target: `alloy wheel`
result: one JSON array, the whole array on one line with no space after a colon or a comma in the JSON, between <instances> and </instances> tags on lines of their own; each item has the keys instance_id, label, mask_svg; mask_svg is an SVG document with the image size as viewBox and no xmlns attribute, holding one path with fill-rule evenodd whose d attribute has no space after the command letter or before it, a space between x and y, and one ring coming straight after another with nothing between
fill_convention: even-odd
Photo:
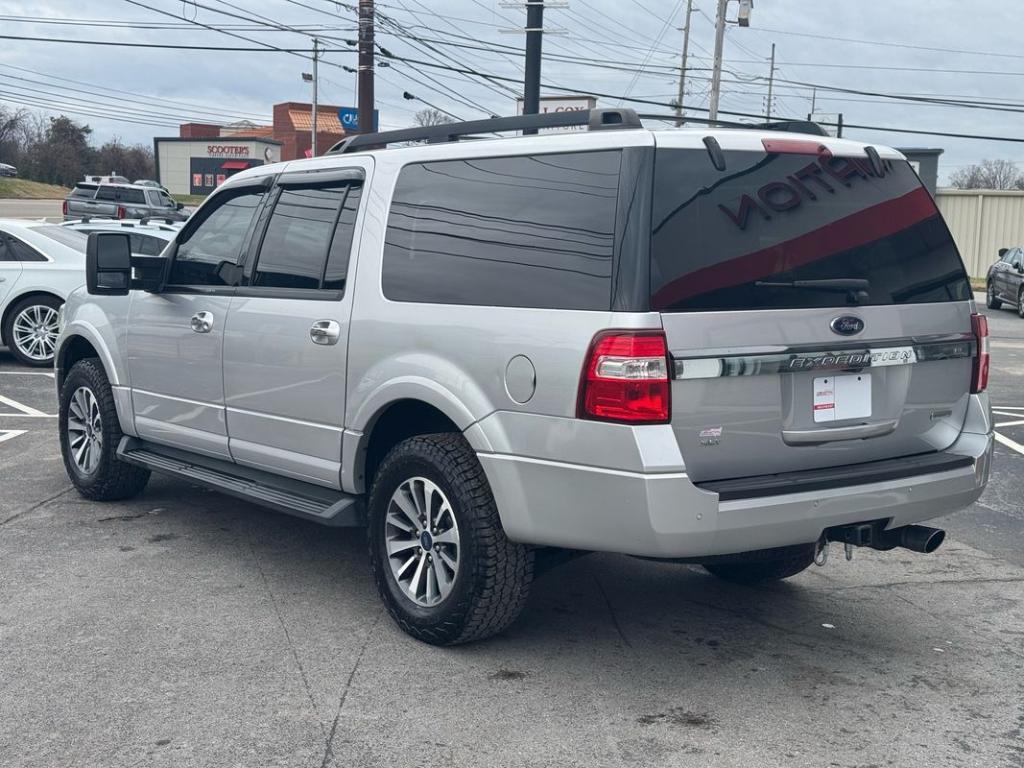
<instances>
[{"instance_id":1,"label":"alloy wheel","mask_svg":"<svg viewBox=\"0 0 1024 768\"><path fill-rule=\"evenodd\" d=\"M440 488L431 480L421 477L414 477L403 482L394 492L388 504L385 520L385 544L388 562L395 580L405 596L421 607L433 607L444 601L451 593L457 577L461 547L458 526L449 500Z\"/></svg>"},{"instance_id":2,"label":"alloy wheel","mask_svg":"<svg viewBox=\"0 0 1024 768\"><path fill-rule=\"evenodd\" d=\"M53 358L59 331L57 309L44 305L31 305L26 307L15 317L12 327L13 342L19 352L29 359L42 362Z\"/></svg>"},{"instance_id":3,"label":"alloy wheel","mask_svg":"<svg viewBox=\"0 0 1024 768\"><path fill-rule=\"evenodd\" d=\"M84 474L91 475L99 464L102 452L103 440L102 419L98 402L93 393L88 387L78 387L70 398L67 425L68 444L71 456L78 470Z\"/></svg>"}]
</instances>

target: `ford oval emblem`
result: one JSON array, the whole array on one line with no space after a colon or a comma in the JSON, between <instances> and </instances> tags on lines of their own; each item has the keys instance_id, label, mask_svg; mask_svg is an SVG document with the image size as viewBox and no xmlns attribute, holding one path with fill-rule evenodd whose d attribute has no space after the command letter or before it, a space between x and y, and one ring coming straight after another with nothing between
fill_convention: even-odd
<instances>
[{"instance_id":1,"label":"ford oval emblem","mask_svg":"<svg viewBox=\"0 0 1024 768\"><path fill-rule=\"evenodd\" d=\"M850 315L844 315L833 318L830 324L831 330L837 334L845 336L851 336L859 333L864 330L865 325L863 320L858 317Z\"/></svg>"}]
</instances>

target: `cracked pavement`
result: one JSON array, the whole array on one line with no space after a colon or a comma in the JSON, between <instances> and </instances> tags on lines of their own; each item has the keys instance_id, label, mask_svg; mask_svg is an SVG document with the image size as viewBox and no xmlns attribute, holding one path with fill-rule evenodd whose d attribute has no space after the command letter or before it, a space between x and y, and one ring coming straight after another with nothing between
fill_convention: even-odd
<instances>
[{"instance_id":1,"label":"cracked pavement","mask_svg":"<svg viewBox=\"0 0 1024 768\"><path fill-rule=\"evenodd\" d=\"M1024 766L1024 510L1019 493L1023 456L1000 444L992 484L978 505L940 522L951 535L935 556L859 551L849 564L835 546L828 564L781 584L756 589L725 584L692 567L607 555L581 557L540 577L523 618L501 638L466 647L441 650L415 642L395 628L375 595L361 531L325 529L171 480L155 477L145 494L129 502L96 505L68 491L52 419L19 417L0 407L0 432L24 431L0 444L0 765L9 766L465 766ZM993 403L1024 408L1024 324L1010 312L993 313ZM51 380L27 375L0 351L0 393L45 414L56 413ZM1011 427L1005 435L1024 444L1024 427Z\"/></svg>"}]
</instances>

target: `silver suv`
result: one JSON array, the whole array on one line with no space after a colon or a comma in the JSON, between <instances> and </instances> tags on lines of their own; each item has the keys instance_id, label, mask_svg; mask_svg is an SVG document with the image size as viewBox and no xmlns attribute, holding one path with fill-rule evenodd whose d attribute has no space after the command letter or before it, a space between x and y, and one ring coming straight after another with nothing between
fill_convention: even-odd
<instances>
[{"instance_id":1,"label":"silver suv","mask_svg":"<svg viewBox=\"0 0 1024 768\"><path fill-rule=\"evenodd\" d=\"M263 166L235 175L206 201L160 257L131 256L126 233L90 234L87 286L67 300L57 358L60 439L70 479L87 499L123 499L141 492L153 470L327 525L367 525L371 567L384 602L403 630L432 644L456 644L500 632L523 610L535 571L568 552L605 551L702 564L714 575L743 583L790 577L822 558L828 543L930 552L942 542L942 531L917 524L972 504L987 483L993 442L989 403L987 332L953 241L928 192L898 151L843 140L755 130L646 130L628 109L512 118L355 137L320 158ZM459 142L458 135L567 125L582 120L587 131Z\"/></svg>"}]
</instances>

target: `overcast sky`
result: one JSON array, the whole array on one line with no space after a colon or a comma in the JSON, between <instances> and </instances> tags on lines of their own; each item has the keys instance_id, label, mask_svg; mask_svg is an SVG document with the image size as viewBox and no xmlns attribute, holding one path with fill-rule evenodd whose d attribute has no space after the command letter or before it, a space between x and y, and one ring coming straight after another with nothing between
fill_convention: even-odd
<instances>
[{"instance_id":1,"label":"overcast sky","mask_svg":"<svg viewBox=\"0 0 1024 768\"><path fill-rule=\"evenodd\" d=\"M811 110L810 84L817 84L817 112L842 113L847 124L1024 138L1024 46L1019 45L1024 6L1019 0L756 0L750 28L728 27L721 110L763 114L771 44L776 43L775 115L803 117ZM92 126L99 142L112 137L149 144L155 135L177 135L176 124L190 120L228 122L240 119L269 122L273 102L310 99L310 88L300 77L311 65L298 56L280 52L184 51L4 40L0 46L0 98L9 104L66 113ZM356 55L344 41L355 37L356 19L348 4L326 0L147 0L37 0L27 2L0 0L0 35L187 45L310 48L309 34L319 34L328 48L320 68L320 102L354 106L354 76L340 68L356 64ZM513 80L484 83L478 78L392 59L391 66L378 68L377 94L383 127L408 126L414 112L428 102L461 118L513 113L521 79L523 34L502 31L524 25L525 13L498 0L381 0L377 42L395 56L468 69ZM570 89L668 103L676 91L686 0L569 0L568 8L547 10L546 26L565 32L546 37L543 82ZM940 175L985 158L1008 158L1024 165L1024 143L972 140L848 128L843 136L885 145L944 147ZM686 103L697 117L706 113L715 0L694 0ZM886 100L882 93L997 103L1002 111ZM623 105L661 113L669 108L623 101ZM206 29L193 22L226 29L253 42ZM266 26L273 23L309 32L274 31ZM40 17L76 23L30 23ZM490 49L448 47L437 40ZM619 99L600 97L600 105L615 106ZM826 87L868 92L855 94L829 91ZM405 90L424 102L403 100Z\"/></svg>"}]
</instances>

